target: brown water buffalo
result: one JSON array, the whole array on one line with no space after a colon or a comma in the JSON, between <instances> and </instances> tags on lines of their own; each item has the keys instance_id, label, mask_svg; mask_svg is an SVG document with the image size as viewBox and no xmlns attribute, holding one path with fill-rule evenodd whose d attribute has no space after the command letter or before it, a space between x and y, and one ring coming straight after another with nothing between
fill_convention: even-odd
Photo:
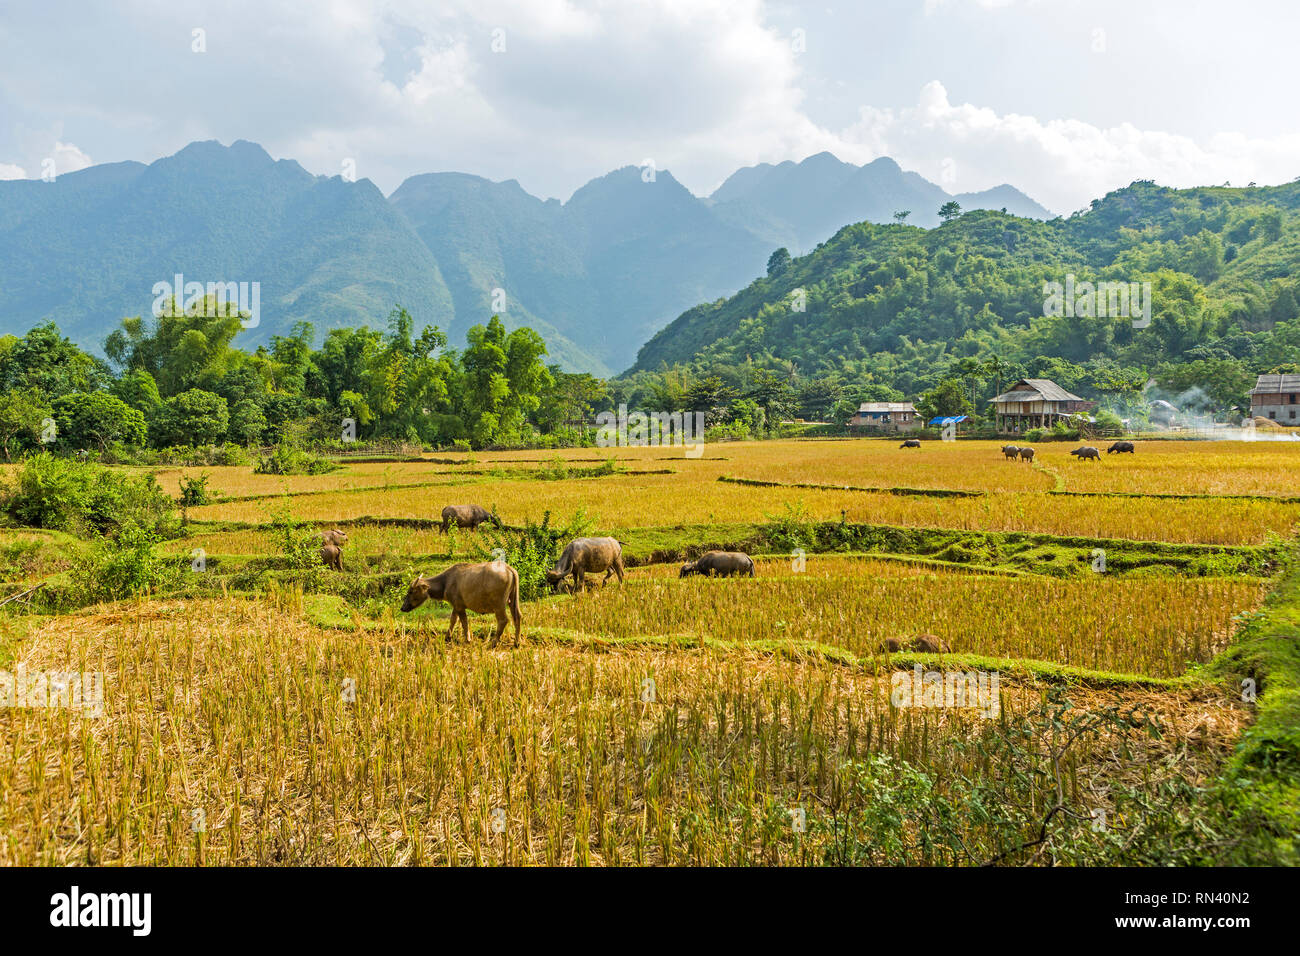
<instances>
[{"instance_id":1,"label":"brown water buffalo","mask_svg":"<svg viewBox=\"0 0 1300 956\"><path fill-rule=\"evenodd\" d=\"M729 577L733 575L754 577L754 563L748 555L740 552L709 551L693 562L688 562L682 566L679 577L684 577L694 574L709 576Z\"/></svg>"},{"instance_id":2,"label":"brown water buffalo","mask_svg":"<svg viewBox=\"0 0 1300 956\"><path fill-rule=\"evenodd\" d=\"M1100 453L1097 448L1090 446L1084 446L1071 451L1070 454L1075 456L1080 460L1091 459L1096 460L1100 460Z\"/></svg>"},{"instance_id":3,"label":"brown water buffalo","mask_svg":"<svg viewBox=\"0 0 1300 956\"><path fill-rule=\"evenodd\" d=\"M1113 442L1107 449L1107 454L1116 453L1135 453L1135 446L1133 442L1125 440Z\"/></svg>"},{"instance_id":4,"label":"brown water buffalo","mask_svg":"<svg viewBox=\"0 0 1300 956\"><path fill-rule=\"evenodd\" d=\"M1017 449L1020 460L1032 462L1036 451L1030 447L1021 447Z\"/></svg>"},{"instance_id":5,"label":"brown water buffalo","mask_svg":"<svg viewBox=\"0 0 1300 956\"><path fill-rule=\"evenodd\" d=\"M487 645L490 649L496 646L507 625L507 610L513 620L516 645L521 645L518 573L502 560L475 564L461 563L454 565L436 576L427 578L420 575L412 582L401 608L403 612L412 611L429 599L445 601L453 608L446 639L451 640L457 620L461 622L465 641L469 640L467 609L481 614L494 613L497 619L497 630Z\"/></svg>"},{"instance_id":6,"label":"brown water buffalo","mask_svg":"<svg viewBox=\"0 0 1300 956\"><path fill-rule=\"evenodd\" d=\"M949 653L949 646L934 634L921 634L912 640L910 647L914 651L925 653Z\"/></svg>"},{"instance_id":7,"label":"brown water buffalo","mask_svg":"<svg viewBox=\"0 0 1300 956\"><path fill-rule=\"evenodd\" d=\"M921 443L919 439L907 439L898 447L903 448L917 448L921 447Z\"/></svg>"},{"instance_id":8,"label":"brown water buffalo","mask_svg":"<svg viewBox=\"0 0 1300 956\"><path fill-rule=\"evenodd\" d=\"M880 652L897 653L904 650L925 653L949 653L949 646L933 634L923 634L905 642L897 638L886 638L880 647Z\"/></svg>"},{"instance_id":9,"label":"brown water buffalo","mask_svg":"<svg viewBox=\"0 0 1300 956\"><path fill-rule=\"evenodd\" d=\"M621 544L613 537L577 538L566 546L554 568L546 572L546 580L553 590L559 589L562 583L566 583L569 576L573 578L572 590L581 591L584 587L584 575L605 571L602 587L612 575L617 574L619 582L623 582L623 565Z\"/></svg>"},{"instance_id":10,"label":"brown water buffalo","mask_svg":"<svg viewBox=\"0 0 1300 956\"><path fill-rule=\"evenodd\" d=\"M1019 450L1018 446L1012 445L1002 446L1001 451L1005 458L1011 460L1015 460L1018 456Z\"/></svg>"},{"instance_id":11,"label":"brown water buffalo","mask_svg":"<svg viewBox=\"0 0 1300 956\"><path fill-rule=\"evenodd\" d=\"M342 549L336 544L332 543L326 543L321 549L320 554L323 564L330 569L341 572L343 570L341 557L342 553Z\"/></svg>"},{"instance_id":12,"label":"brown water buffalo","mask_svg":"<svg viewBox=\"0 0 1300 956\"><path fill-rule=\"evenodd\" d=\"M500 527L501 523L498 517L481 506L476 505L449 505L443 508L441 514L441 531L446 532L453 522L458 527L476 530L478 526L484 523L491 523Z\"/></svg>"},{"instance_id":13,"label":"brown water buffalo","mask_svg":"<svg viewBox=\"0 0 1300 956\"><path fill-rule=\"evenodd\" d=\"M341 548L347 541L348 535L342 530L336 528L330 530L319 532L314 536L325 544L334 545Z\"/></svg>"}]
</instances>

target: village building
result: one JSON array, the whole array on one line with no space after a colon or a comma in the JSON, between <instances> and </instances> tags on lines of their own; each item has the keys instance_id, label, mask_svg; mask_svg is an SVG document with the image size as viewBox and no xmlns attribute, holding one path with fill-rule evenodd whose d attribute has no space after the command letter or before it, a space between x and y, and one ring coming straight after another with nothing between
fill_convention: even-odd
<instances>
[{"instance_id":1,"label":"village building","mask_svg":"<svg viewBox=\"0 0 1300 956\"><path fill-rule=\"evenodd\" d=\"M1263 374L1258 376L1256 385L1251 391L1251 411L1252 417L1269 419L1280 423L1300 424L1298 413L1300 409L1300 374Z\"/></svg>"},{"instance_id":2,"label":"village building","mask_svg":"<svg viewBox=\"0 0 1300 956\"><path fill-rule=\"evenodd\" d=\"M1097 404L1075 395L1048 379L1020 379L1006 392L992 398L997 431L1008 434L1018 434L1031 429L1051 427L1058 422L1087 412Z\"/></svg>"},{"instance_id":3,"label":"village building","mask_svg":"<svg viewBox=\"0 0 1300 956\"><path fill-rule=\"evenodd\" d=\"M869 428L892 432L899 432L916 430L922 426L922 417L911 402L864 402L847 424L852 427Z\"/></svg>"}]
</instances>

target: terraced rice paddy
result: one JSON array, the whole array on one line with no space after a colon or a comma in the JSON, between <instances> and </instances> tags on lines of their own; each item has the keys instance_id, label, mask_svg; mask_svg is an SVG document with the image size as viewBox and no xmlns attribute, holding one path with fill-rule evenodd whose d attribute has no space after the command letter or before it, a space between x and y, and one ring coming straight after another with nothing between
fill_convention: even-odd
<instances>
[{"instance_id":1,"label":"terraced rice paddy","mask_svg":"<svg viewBox=\"0 0 1300 956\"><path fill-rule=\"evenodd\" d=\"M1131 846L1177 794L1211 780L1254 712L1235 687L1212 669L1275 584L1265 573L1220 573L1211 560L1188 572L1159 549L1203 544L1210 559L1293 539L1300 503L1284 501L1300 462L1300 444L1140 442L1137 455L1076 463L1065 446L1041 445L1035 465L1003 461L994 442L929 443L906 453L890 440L712 444L700 460L662 449L484 453L439 453L419 462L352 462L330 475L291 477L254 476L249 468L157 469L160 483L175 494L181 477L207 472L216 503L189 509L187 532L160 548L180 562L200 548L212 565L175 592L47 615L0 610L0 661L30 670L103 672L104 716L90 719L65 708L0 708L0 863L255 864L724 864L1086 862ZM489 505L513 528L549 515L626 541L630 565L624 583L523 602L524 646L484 649L490 619L471 615L474 640L446 642L447 605L434 602L407 616L397 611L409 576L480 556L492 533L441 534L433 525L445 503ZM58 587L87 543L32 530L0 530L0 581ZM344 573L282 571L282 535L271 522L287 512L317 528L345 525ZM992 718L967 702L938 708L899 702L899 681L930 670L999 679ZM708 546L744 540L757 559L754 579L678 578L680 560ZM869 553L792 553L789 535L869 525L893 527ZM1035 543L1029 560L990 566L979 535L1004 532L1060 536ZM968 533L981 559L903 549L923 528ZM1112 538L1156 555L1149 566L1085 566L1091 552L1114 553ZM943 640L947 654L881 650L923 634ZM1047 806L1067 801L1047 840L1033 842ZM884 792L900 815L887 827L872 814ZM1055 728L1082 728L1064 751L1049 746ZM1109 812L1114 833L1087 825L1093 809ZM576 478L612 458L611 473Z\"/></svg>"}]
</instances>

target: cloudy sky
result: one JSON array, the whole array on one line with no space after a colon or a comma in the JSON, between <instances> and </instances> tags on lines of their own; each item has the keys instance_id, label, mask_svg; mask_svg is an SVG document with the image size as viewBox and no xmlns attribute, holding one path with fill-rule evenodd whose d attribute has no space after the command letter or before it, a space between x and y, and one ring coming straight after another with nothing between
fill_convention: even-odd
<instances>
[{"instance_id":1,"label":"cloudy sky","mask_svg":"<svg viewBox=\"0 0 1300 956\"><path fill-rule=\"evenodd\" d=\"M50 162L59 174L101 162L157 159L197 139L252 140L318 174L338 175L349 161L387 193L415 172L456 170L518 181L533 194L564 199L585 181L620 166L653 161L698 194L707 194L740 165L804 158L823 149L859 164L886 154L956 193L1011 182L1056 212L1069 213L1111 189L1146 177L1168 185L1279 183L1300 177L1300 60L1295 51L1300 6L1288 0L887 0L811 3L746 0L260 0L115 0L99 3L52 0L5 0L0 9L0 178L37 178Z\"/></svg>"}]
</instances>

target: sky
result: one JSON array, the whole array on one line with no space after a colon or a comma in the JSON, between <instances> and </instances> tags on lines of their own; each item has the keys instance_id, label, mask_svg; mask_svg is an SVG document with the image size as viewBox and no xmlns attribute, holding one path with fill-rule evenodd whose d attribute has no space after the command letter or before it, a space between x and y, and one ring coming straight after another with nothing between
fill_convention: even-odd
<instances>
[{"instance_id":1,"label":"sky","mask_svg":"<svg viewBox=\"0 0 1300 956\"><path fill-rule=\"evenodd\" d=\"M1171 186L1275 184L1300 177L1300 58L1294 53L1300 6L1289 0L872 0L850 4L707 0L224 0L5 1L0 8L0 179L33 178L121 160L153 161L197 140L250 140L316 174L367 177L388 194L411 174L452 170L517 181L535 195L565 199L585 182L620 166L653 164L704 196L740 166L803 159L824 149L854 164L888 156L956 194L1010 183L1061 215L1140 178Z\"/></svg>"}]
</instances>

